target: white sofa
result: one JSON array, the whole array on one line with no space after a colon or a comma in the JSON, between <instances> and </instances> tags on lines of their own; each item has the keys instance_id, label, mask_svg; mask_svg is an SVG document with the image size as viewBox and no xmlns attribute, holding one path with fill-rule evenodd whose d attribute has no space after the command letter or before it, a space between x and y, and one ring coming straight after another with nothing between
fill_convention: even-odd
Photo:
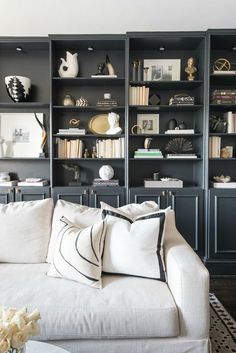
<instances>
[{"instance_id":1,"label":"white sofa","mask_svg":"<svg viewBox=\"0 0 236 353\"><path fill-rule=\"evenodd\" d=\"M0 263L0 304L17 307L25 306L30 310L38 308L43 319L40 321L41 333L36 339L54 344L64 348L73 353L195 353L207 353L209 349L209 282L208 273L201 261L179 233L175 226L174 214L171 210L167 224L164 245L164 252L168 283L160 281L136 277L103 275L103 289L99 290L73 281L45 276L50 265L46 263Z\"/></svg>"}]
</instances>

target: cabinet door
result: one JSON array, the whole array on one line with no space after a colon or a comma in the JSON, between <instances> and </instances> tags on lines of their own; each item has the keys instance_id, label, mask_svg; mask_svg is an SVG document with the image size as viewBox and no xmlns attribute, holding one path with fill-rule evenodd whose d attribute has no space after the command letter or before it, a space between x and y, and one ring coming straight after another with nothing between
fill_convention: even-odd
<instances>
[{"instance_id":1,"label":"cabinet door","mask_svg":"<svg viewBox=\"0 0 236 353\"><path fill-rule=\"evenodd\" d=\"M221 259L236 259L236 194L236 190L233 189L229 190L224 189L220 190L214 189L210 189L210 217L209 252L210 258Z\"/></svg>"},{"instance_id":2,"label":"cabinet door","mask_svg":"<svg viewBox=\"0 0 236 353\"><path fill-rule=\"evenodd\" d=\"M138 188L131 188L129 191L129 202L132 203L141 203L145 201L154 201L158 204L160 208L165 208L167 204L167 194L166 190L159 189L153 188L144 188L140 187Z\"/></svg>"},{"instance_id":3,"label":"cabinet door","mask_svg":"<svg viewBox=\"0 0 236 353\"><path fill-rule=\"evenodd\" d=\"M88 193L88 188L84 187L56 187L52 189L52 193L54 201L55 202L60 199L62 199L69 202L76 203L83 205L88 205L89 198Z\"/></svg>"},{"instance_id":4,"label":"cabinet door","mask_svg":"<svg viewBox=\"0 0 236 353\"><path fill-rule=\"evenodd\" d=\"M168 193L169 200L168 203L175 212L176 222L177 228L182 235L194 250L198 252L203 256L204 246L204 240L203 213L203 190L199 189L199 190L188 188L190 189L181 189L169 190Z\"/></svg>"},{"instance_id":5,"label":"cabinet door","mask_svg":"<svg viewBox=\"0 0 236 353\"><path fill-rule=\"evenodd\" d=\"M13 202L14 200L14 188L12 187L0 187L0 203L2 204L6 204L10 202Z\"/></svg>"},{"instance_id":6,"label":"cabinet door","mask_svg":"<svg viewBox=\"0 0 236 353\"><path fill-rule=\"evenodd\" d=\"M90 206L93 207L100 208L100 201L102 201L116 208L121 206L125 204L125 188L115 187L114 188L110 187L104 188L100 187L96 187L98 188L91 188L90 191Z\"/></svg>"},{"instance_id":7,"label":"cabinet door","mask_svg":"<svg viewBox=\"0 0 236 353\"><path fill-rule=\"evenodd\" d=\"M42 200L50 197L50 188L48 187L16 187L15 190L15 201L25 201Z\"/></svg>"}]
</instances>

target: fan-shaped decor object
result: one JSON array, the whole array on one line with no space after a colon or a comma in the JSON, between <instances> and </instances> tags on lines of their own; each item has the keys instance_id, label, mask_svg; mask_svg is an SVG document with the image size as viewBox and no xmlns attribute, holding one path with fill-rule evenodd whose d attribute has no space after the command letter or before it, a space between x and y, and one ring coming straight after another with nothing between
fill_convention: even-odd
<instances>
[{"instance_id":1,"label":"fan-shaped decor object","mask_svg":"<svg viewBox=\"0 0 236 353\"><path fill-rule=\"evenodd\" d=\"M184 138L175 138L168 142L168 143L165 148L165 150L173 154L178 154L189 153L193 152L193 147L191 141L187 140Z\"/></svg>"},{"instance_id":2,"label":"fan-shaped decor object","mask_svg":"<svg viewBox=\"0 0 236 353\"><path fill-rule=\"evenodd\" d=\"M9 95L11 99L15 102L22 102L27 101L30 93L31 85L31 79L27 77L21 76L6 76L5 79L5 83L8 95Z\"/></svg>"}]
</instances>

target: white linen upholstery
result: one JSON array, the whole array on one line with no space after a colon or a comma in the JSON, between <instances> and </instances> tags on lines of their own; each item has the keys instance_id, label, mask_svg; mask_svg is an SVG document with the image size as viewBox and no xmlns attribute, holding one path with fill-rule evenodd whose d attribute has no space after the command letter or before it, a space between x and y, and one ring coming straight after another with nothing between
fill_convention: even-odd
<instances>
[{"instance_id":1,"label":"white linen upholstery","mask_svg":"<svg viewBox=\"0 0 236 353\"><path fill-rule=\"evenodd\" d=\"M76 282L46 276L49 264L36 264L30 265L0 264L0 281L2 290L0 292L0 304L17 307L27 306L30 311L38 307L42 317L40 323L41 329L40 340L90 339L115 338L162 337L169 337L178 336L179 332L178 321L178 315L174 301L166 283L154 280L125 276L103 276L103 289L99 291L85 285Z\"/></svg>"},{"instance_id":2,"label":"white linen upholstery","mask_svg":"<svg viewBox=\"0 0 236 353\"><path fill-rule=\"evenodd\" d=\"M46 261L48 245L51 232L51 223L54 204L52 199L45 199L45 200L18 202L14 202L4 205L0 203L0 262L19 263L41 263Z\"/></svg>"},{"instance_id":3,"label":"white linen upholstery","mask_svg":"<svg viewBox=\"0 0 236 353\"><path fill-rule=\"evenodd\" d=\"M64 217L60 219L61 228L59 232L53 257L53 260L47 274L49 276L63 278L80 282L88 285L94 288L102 288L102 283L101 277L102 269L102 257L105 233L106 229L104 221L100 221L89 227L81 228L75 225Z\"/></svg>"},{"instance_id":4,"label":"white linen upholstery","mask_svg":"<svg viewBox=\"0 0 236 353\"><path fill-rule=\"evenodd\" d=\"M58 233L59 231L59 222L62 216L66 217L70 221L83 228L90 226L94 224L102 219L101 212L101 208L94 208L78 204L73 203L63 200L58 200L55 206L53 217L52 225L52 229L47 258L47 262L51 263ZM155 211L159 209L159 206L153 201L146 201L140 204L131 204L125 205L117 209L136 217L136 216ZM106 205L105 203L101 202L101 205Z\"/></svg>"},{"instance_id":5,"label":"white linen upholstery","mask_svg":"<svg viewBox=\"0 0 236 353\"><path fill-rule=\"evenodd\" d=\"M168 215L164 247L165 259L168 282L172 295L174 296L175 302L178 308L180 325L180 335L186 337L200 339L206 339L209 334L209 273L199 258L183 238L176 228L174 213L172 210Z\"/></svg>"}]
</instances>

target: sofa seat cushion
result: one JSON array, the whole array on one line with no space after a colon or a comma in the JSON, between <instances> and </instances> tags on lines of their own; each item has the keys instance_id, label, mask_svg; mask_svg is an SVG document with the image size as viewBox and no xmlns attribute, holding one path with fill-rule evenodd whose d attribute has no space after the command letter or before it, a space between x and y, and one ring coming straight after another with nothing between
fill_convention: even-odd
<instances>
[{"instance_id":1,"label":"sofa seat cushion","mask_svg":"<svg viewBox=\"0 0 236 353\"><path fill-rule=\"evenodd\" d=\"M37 339L44 340L85 339L108 338L171 337L178 336L179 332L178 313L172 296L166 283L154 280L125 276L103 276L103 289L98 290L74 281L46 276L50 264L0 264L0 281L1 285L0 298L0 303L8 306L19 307L26 306L30 311L36 308L40 311L42 320L40 320L41 332Z\"/></svg>"}]
</instances>

